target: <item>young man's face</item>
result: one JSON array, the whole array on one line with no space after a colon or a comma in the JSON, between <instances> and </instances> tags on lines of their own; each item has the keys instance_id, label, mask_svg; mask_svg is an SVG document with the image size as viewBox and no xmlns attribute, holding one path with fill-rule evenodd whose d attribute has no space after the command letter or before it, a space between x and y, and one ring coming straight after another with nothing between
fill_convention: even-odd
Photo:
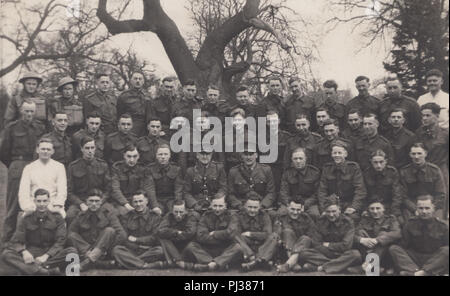
<instances>
[{"instance_id":1,"label":"young man's face","mask_svg":"<svg viewBox=\"0 0 450 296\"><path fill-rule=\"evenodd\" d=\"M340 164L344 162L348 154L345 148L337 146L334 146L332 149L331 156L334 161L336 164Z\"/></svg>"},{"instance_id":2,"label":"young man's face","mask_svg":"<svg viewBox=\"0 0 450 296\"><path fill-rule=\"evenodd\" d=\"M118 127L119 131L125 134L127 134L131 131L133 126L132 119L130 118L120 118L118 125Z\"/></svg>"},{"instance_id":3,"label":"young man's face","mask_svg":"<svg viewBox=\"0 0 450 296\"><path fill-rule=\"evenodd\" d=\"M217 90L209 88L207 92L207 97L209 102L213 102L214 103L218 101L219 100L220 92L221 91Z\"/></svg>"},{"instance_id":4,"label":"young man's face","mask_svg":"<svg viewBox=\"0 0 450 296\"><path fill-rule=\"evenodd\" d=\"M169 148L160 148L157 150L156 157L156 158L159 164L163 165L167 165L169 162L171 154Z\"/></svg>"},{"instance_id":5,"label":"young man's face","mask_svg":"<svg viewBox=\"0 0 450 296\"><path fill-rule=\"evenodd\" d=\"M325 211L325 215L329 221L333 222L337 220L340 214L340 210L338 206L336 205L330 205Z\"/></svg>"},{"instance_id":6,"label":"young man's face","mask_svg":"<svg viewBox=\"0 0 450 296\"><path fill-rule=\"evenodd\" d=\"M131 78L130 81L131 86L134 88L139 89L143 87L144 85L145 80L143 75L140 73L134 73Z\"/></svg>"},{"instance_id":7,"label":"young man's face","mask_svg":"<svg viewBox=\"0 0 450 296\"><path fill-rule=\"evenodd\" d=\"M34 202L36 206L36 211L39 212L45 212L47 209L50 202L49 196L45 194L43 195L38 195L34 198Z\"/></svg>"},{"instance_id":8,"label":"young man's face","mask_svg":"<svg viewBox=\"0 0 450 296\"><path fill-rule=\"evenodd\" d=\"M399 112L392 112L388 119L388 121L391 125L392 127L397 128L401 128L405 122L405 118L403 112Z\"/></svg>"},{"instance_id":9,"label":"young man's face","mask_svg":"<svg viewBox=\"0 0 450 296\"><path fill-rule=\"evenodd\" d=\"M412 147L410 151L410 156L413 163L419 166L423 165L425 163L427 154L425 150L423 148L419 147Z\"/></svg>"},{"instance_id":10,"label":"young man's face","mask_svg":"<svg viewBox=\"0 0 450 296\"><path fill-rule=\"evenodd\" d=\"M393 98L397 98L401 96L402 88L401 83L397 80L393 80L395 81L389 81L386 83L386 87L388 96Z\"/></svg>"},{"instance_id":11,"label":"young man's face","mask_svg":"<svg viewBox=\"0 0 450 296\"><path fill-rule=\"evenodd\" d=\"M101 118L99 117L90 117L86 119L86 121L87 127L89 132L93 134L96 134L100 128L101 124Z\"/></svg>"},{"instance_id":12,"label":"young man's face","mask_svg":"<svg viewBox=\"0 0 450 296\"><path fill-rule=\"evenodd\" d=\"M110 86L110 80L109 76L101 76L97 81L97 88L102 92L107 92L109 90Z\"/></svg>"},{"instance_id":13,"label":"young man's face","mask_svg":"<svg viewBox=\"0 0 450 296\"><path fill-rule=\"evenodd\" d=\"M217 216L220 216L226 209L226 205L225 198L220 198L218 199L213 199L210 206L211 208Z\"/></svg>"},{"instance_id":14,"label":"young man's face","mask_svg":"<svg viewBox=\"0 0 450 296\"><path fill-rule=\"evenodd\" d=\"M305 135L309 132L310 124L309 120L305 118L300 118L302 119L296 119L295 123L295 127L297 131L301 133L303 135Z\"/></svg>"},{"instance_id":15,"label":"young man's face","mask_svg":"<svg viewBox=\"0 0 450 296\"><path fill-rule=\"evenodd\" d=\"M255 217L258 213L261 207L260 202L261 201L255 200L248 200L245 204L245 209L247 213L250 217Z\"/></svg>"},{"instance_id":16,"label":"young man's face","mask_svg":"<svg viewBox=\"0 0 450 296\"><path fill-rule=\"evenodd\" d=\"M431 126L435 125L438 121L438 116L435 114L429 109L425 109L421 111L422 117L422 124L425 126Z\"/></svg>"},{"instance_id":17,"label":"young man's face","mask_svg":"<svg viewBox=\"0 0 450 296\"><path fill-rule=\"evenodd\" d=\"M339 133L339 129L336 125L332 124L329 124L324 126L324 134L327 140L330 141L331 141L337 138Z\"/></svg>"},{"instance_id":18,"label":"young man's face","mask_svg":"<svg viewBox=\"0 0 450 296\"><path fill-rule=\"evenodd\" d=\"M56 114L53 120L53 125L56 131L63 132L67 129L68 125L68 118L67 114Z\"/></svg>"},{"instance_id":19,"label":"young man's face","mask_svg":"<svg viewBox=\"0 0 450 296\"><path fill-rule=\"evenodd\" d=\"M324 92L326 99L336 100L337 98L337 90L333 88L324 88Z\"/></svg>"},{"instance_id":20,"label":"young man's face","mask_svg":"<svg viewBox=\"0 0 450 296\"><path fill-rule=\"evenodd\" d=\"M385 169L387 162L385 158L386 157L380 156L373 156L371 160L372 167L373 167L375 171L380 172L381 172Z\"/></svg>"},{"instance_id":21,"label":"young man's face","mask_svg":"<svg viewBox=\"0 0 450 296\"><path fill-rule=\"evenodd\" d=\"M24 86L25 91L30 94L34 94L37 90L38 86L38 81L35 79L29 78L31 79L26 79L23 84Z\"/></svg>"},{"instance_id":22,"label":"young man's face","mask_svg":"<svg viewBox=\"0 0 450 296\"><path fill-rule=\"evenodd\" d=\"M377 202L378 203L373 203L369 205L368 211L371 217L378 220L379 219L383 217L384 213L385 210L383 205L381 203Z\"/></svg>"},{"instance_id":23,"label":"young man's face","mask_svg":"<svg viewBox=\"0 0 450 296\"><path fill-rule=\"evenodd\" d=\"M30 122L34 119L36 110L36 105L25 102L24 102L22 106L21 107L21 112L23 120Z\"/></svg>"},{"instance_id":24,"label":"young man's face","mask_svg":"<svg viewBox=\"0 0 450 296\"><path fill-rule=\"evenodd\" d=\"M281 91L282 86L280 81L278 80L270 80L269 83L269 89L272 94L280 95Z\"/></svg>"},{"instance_id":25,"label":"young man's face","mask_svg":"<svg viewBox=\"0 0 450 296\"><path fill-rule=\"evenodd\" d=\"M245 120L243 116L240 114L236 114L233 118L233 126L237 129L241 129L243 128L245 124Z\"/></svg>"},{"instance_id":26,"label":"young man's face","mask_svg":"<svg viewBox=\"0 0 450 296\"><path fill-rule=\"evenodd\" d=\"M435 211L435 208L431 200L418 200L417 203L416 207L417 209L417 213L420 219L426 220L432 218Z\"/></svg>"},{"instance_id":27,"label":"young man's face","mask_svg":"<svg viewBox=\"0 0 450 296\"><path fill-rule=\"evenodd\" d=\"M307 160L307 159L304 152L302 151L297 151L292 154L292 158L291 158L293 166L297 169L301 169L305 168Z\"/></svg>"},{"instance_id":28,"label":"young man's face","mask_svg":"<svg viewBox=\"0 0 450 296\"><path fill-rule=\"evenodd\" d=\"M63 97L69 99L73 97L74 93L74 85L72 84L65 84L62 89L62 93Z\"/></svg>"},{"instance_id":29,"label":"young man's face","mask_svg":"<svg viewBox=\"0 0 450 296\"><path fill-rule=\"evenodd\" d=\"M183 219L187 213L186 209L184 204L182 205L175 205L173 206L173 210L172 212L176 220L179 221L183 220Z\"/></svg>"},{"instance_id":30,"label":"young man's face","mask_svg":"<svg viewBox=\"0 0 450 296\"><path fill-rule=\"evenodd\" d=\"M359 95L364 96L368 95L368 89L369 91L370 83L366 80L361 80L356 82L356 87L358 91Z\"/></svg>"},{"instance_id":31,"label":"young man's face","mask_svg":"<svg viewBox=\"0 0 450 296\"><path fill-rule=\"evenodd\" d=\"M135 195L133 196L132 205L134 208L136 212L144 212L147 207L148 203L148 199L142 194L138 194L140 195Z\"/></svg>"},{"instance_id":32,"label":"young man's face","mask_svg":"<svg viewBox=\"0 0 450 296\"><path fill-rule=\"evenodd\" d=\"M300 92L300 83L298 81L294 81L290 84L290 88L293 94L299 94Z\"/></svg>"},{"instance_id":33,"label":"young man's face","mask_svg":"<svg viewBox=\"0 0 450 296\"><path fill-rule=\"evenodd\" d=\"M441 88L443 84L443 80L441 77L437 76L429 76L426 80L428 91L433 92L438 92Z\"/></svg>"},{"instance_id":34,"label":"young man's face","mask_svg":"<svg viewBox=\"0 0 450 296\"><path fill-rule=\"evenodd\" d=\"M86 143L85 144L81 149L83 156L83 158L87 160L91 160L94 159L95 155L96 146L95 145L95 141L91 141Z\"/></svg>"},{"instance_id":35,"label":"young man's face","mask_svg":"<svg viewBox=\"0 0 450 296\"><path fill-rule=\"evenodd\" d=\"M279 126L279 118L277 114L269 114L271 115L267 115L266 118L267 121L266 122L270 129L277 130Z\"/></svg>"},{"instance_id":36,"label":"young man's face","mask_svg":"<svg viewBox=\"0 0 450 296\"><path fill-rule=\"evenodd\" d=\"M212 153L209 153L202 151L203 152L199 152L196 154L198 161L204 165L207 165L211 162L212 158Z\"/></svg>"},{"instance_id":37,"label":"young man's face","mask_svg":"<svg viewBox=\"0 0 450 296\"><path fill-rule=\"evenodd\" d=\"M372 117L364 117L363 122L363 127L365 135L370 137L376 135L378 132L378 126L379 124L376 118Z\"/></svg>"},{"instance_id":38,"label":"young man's face","mask_svg":"<svg viewBox=\"0 0 450 296\"><path fill-rule=\"evenodd\" d=\"M183 87L183 91L186 98L191 99L193 99L196 95L197 90L195 85L187 85Z\"/></svg>"},{"instance_id":39,"label":"young man's face","mask_svg":"<svg viewBox=\"0 0 450 296\"><path fill-rule=\"evenodd\" d=\"M348 121L349 126L352 130L356 130L357 129L361 126L362 120L358 113L350 113L352 114L348 114L348 118L347 123Z\"/></svg>"},{"instance_id":40,"label":"young man's face","mask_svg":"<svg viewBox=\"0 0 450 296\"><path fill-rule=\"evenodd\" d=\"M124 160L126 164L130 167L134 167L137 163L139 159L139 154L137 150L135 149L132 151L126 151L124 154Z\"/></svg>"},{"instance_id":41,"label":"young man's face","mask_svg":"<svg viewBox=\"0 0 450 296\"><path fill-rule=\"evenodd\" d=\"M249 100L249 94L247 90L243 91L241 91L237 92L236 96L236 100L237 100L239 104L244 105L248 104Z\"/></svg>"},{"instance_id":42,"label":"young man's face","mask_svg":"<svg viewBox=\"0 0 450 296\"><path fill-rule=\"evenodd\" d=\"M52 143L44 142L42 143L40 143L36 150L36 152L41 160L46 160L50 159L54 152L53 144Z\"/></svg>"},{"instance_id":43,"label":"young man's face","mask_svg":"<svg viewBox=\"0 0 450 296\"><path fill-rule=\"evenodd\" d=\"M162 128L161 122L158 120L159 121L154 120L156 121L151 121L148 123L148 127L149 133L150 135L156 137L160 135Z\"/></svg>"},{"instance_id":44,"label":"young man's face","mask_svg":"<svg viewBox=\"0 0 450 296\"><path fill-rule=\"evenodd\" d=\"M257 154L256 152L246 151L247 152L242 152L242 157L244 164L250 167L254 165L256 162L257 158Z\"/></svg>"},{"instance_id":45,"label":"young man's face","mask_svg":"<svg viewBox=\"0 0 450 296\"><path fill-rule=\"evenodd\" d=\"M168 95L172 95L174 93L175 89L175 81L164 81L163 85L163 89L166 94Z\"/></svg>"},{"instance_id":46,"label":"young man's face","mask_svg":"<svg viewBox=\"0 0 450 296\"><path fill-rule=\"evenodd\" d=\"M95 212L99 210L101 206L102 202L101 201L101 197L97 196L91 196L87 198L86 203L87 206L90 211Z\"/></svg>"},{"instance_id":47,"label":"young man's face","mask_svg":"<svg viewBox=\"0 0 450 296\"><path fill-rule=\"evenodd\" d=\"M304 206L303 205L299 203L295 203L294 201L291 201L288 208L288 213L291 219L296 220L298 219L300 215L303 211L304 210Z\"/></svg>"},{"instance_id":48,"label":"young man's face","mask_svg":"<svg viewBox=\"0 0 450 296\"><path fill-rule=\"evenodd\" d=\"M318 111L316 114L316 119L317 123L321 128L323 125L323 124L326 120L330 119L329 114L325 111Z\"/></svg>"}]
</instances>

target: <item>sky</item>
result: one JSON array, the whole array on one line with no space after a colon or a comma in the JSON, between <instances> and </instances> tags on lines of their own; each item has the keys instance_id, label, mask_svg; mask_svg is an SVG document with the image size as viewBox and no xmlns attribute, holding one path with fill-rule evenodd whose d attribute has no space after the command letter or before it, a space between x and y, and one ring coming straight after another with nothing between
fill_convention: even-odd
<instances>
[{"instance_id":1,"label":"sky","mask_svg":"<svg viewBox=\"0 0 450 296\"><path fill-rule=\"evenodd\" d=\"M352 25L346 24L340 25L330 33L326 30L330 27L325 23L329 18L338 13L335 8L329 6L329 0L287 0L287 6L315 24L309 29L321 36L317 39L318 49L318 59L313 65L314 74L321 80L335 79L341 89L350 88L355 94L354 83L354 78L359 75L365 75L373 79L384 77L386 73L383 68L382 63L387 55L386 46L378 42L368 48L361 50L364 42L359 32L352 32ZM111 37L110 45L126 51L131 46L139 56L156 65L156 74L161 76L175 73L172 67L159 39L152 32L141 32L129 34L121 34ZM161 0L162 5L167 14L175 21L182 35L186 37L193 27L186 8L187 0ZM142 14L142 1L134 0L131 4L130 15L134 13L133 18L140 18ZM4 64L14 55L6 54L3 49L0 53ZM17 75L12 74L5 77L7 82L16 79ZM15 17L6 15L7 18Z\"/></svg>"}]
</instances>

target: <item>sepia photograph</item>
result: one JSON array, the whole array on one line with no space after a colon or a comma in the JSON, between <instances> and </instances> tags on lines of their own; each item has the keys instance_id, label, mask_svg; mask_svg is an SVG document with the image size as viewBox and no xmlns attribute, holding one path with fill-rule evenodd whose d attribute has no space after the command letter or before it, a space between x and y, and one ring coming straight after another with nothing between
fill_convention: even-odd
<instances>
[{"instance_id":1,"label":"sepia photograph","mask_svg":"<svg viewBox=\"0 0 450 296\"><path fill-rule=\"evenodd\" d=\"M0 277L36 276L129 277L149 278L155 286L172 286L174 293L262 294L278 289L276 279L296 281L296 277L449 277L449 0L0 0Z\"/></svg>"}]
</instances>

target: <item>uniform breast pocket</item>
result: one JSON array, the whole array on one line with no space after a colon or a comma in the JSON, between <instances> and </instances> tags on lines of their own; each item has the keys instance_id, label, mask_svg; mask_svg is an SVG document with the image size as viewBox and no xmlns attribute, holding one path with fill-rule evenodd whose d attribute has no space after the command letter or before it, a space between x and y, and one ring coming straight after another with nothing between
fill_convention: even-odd
<instances>
[{"instance_id":1,"label":"uniform breast pocket","mask_svg":"<svg viewBox=\"0 0 450 296\"><path fill-rule=\"evenodd\" d=\"M131 98L133 99L129 99L125 102L126 108L130 112L134 114L144 114L145 110L145 109L143 105L140 100L136 98Z\"/></svg>"},{"instance_id":2,"label":"uniform breast pocket","mask_svg":"<svg viewBox=\"0 0 450 296\"><path fill-rule=\"evenodd\" d=\"M26 229L30 231L34 231L38 229L39 226L37 224L27 223L26 225Z\"/></svg>"},{"instance_id":3,"label":"uniform breast pocket","mask_svg":"<svg viewBox=\"0 0 450 296\"><path fill-rule=\"evenodd\" d=\"M113 141L111 145L113 151L119 152L124 150L122 149L125 149L125 147L124 143L123 143L119 141Z\"/></svg>"},{"instance_id":4,"label":"uniform breast pocket","mask_svg":"<svg viewBox=\"0 0 450 296\"><path fill-rule=\"evenodd\" d=\"M26 132L24 131L18 131L13 133L13 138L14 148L23 147L28 147L28 136Z\"/></svg>"},{"instance_id":5,"label":"uniform breast pocket","mask_svg":"<svg viewBox=\"0 0 450 296\"><path fill-rule=\"evenodd\" d=\"M87 176L87 172L85 170L79 169L75 169L72 174L73 182L74 184L75 182L75 186L79 186L87 183L86 176Z\"/></svg>"},{"instance_id":6,"label":"uniform breast pocket","mask_svg":"<svg viewBox=\"0 0 450 296\"><path fill-rule=\"evenodd\" d=\"M257 193L261 195L265 195L266 193L266 182L262 181L256 181L254 185L254 189Z\"/></svg>"},{"instance_id":7,"label":"uniform breast pocket","mask_svg":"<svg viewBox=\"0 0 450 296\"><path fill-rule=\"evenodd\" d=\"M315 183L316 185L315 179L304 179L303 184L304 182L304 191L309 191L307 192L313 193L316 189Z\"/></svg>"},{"instance_id":8,"label":"uniform breast pocket","mask_svg":"<svg viewBox=\"0 0 450 296\"><path fill-rule=\"evenodd\" d=\"M127 225L128 230L130 230L130 232L134 232L134 231L138 230L139 226L139 224L137 220L132 220L128 222Z\"/></svg>"}]
</instances>

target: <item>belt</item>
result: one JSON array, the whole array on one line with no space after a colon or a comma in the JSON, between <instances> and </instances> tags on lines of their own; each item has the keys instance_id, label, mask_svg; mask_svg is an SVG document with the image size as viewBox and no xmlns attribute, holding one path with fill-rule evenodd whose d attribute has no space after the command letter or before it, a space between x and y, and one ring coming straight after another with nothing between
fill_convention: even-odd
<instances>
[{"instance_id":1,"label":"belt","mask_svg":"<svg viewBox=\"0 0 450 296\"><path fill-rule=\"evenodd\" d=\"M22 160L29 161L33 160L33 157L29 156L13 156L11 159L12 161L17 160Z\"/></svg>"}]
</instances>

